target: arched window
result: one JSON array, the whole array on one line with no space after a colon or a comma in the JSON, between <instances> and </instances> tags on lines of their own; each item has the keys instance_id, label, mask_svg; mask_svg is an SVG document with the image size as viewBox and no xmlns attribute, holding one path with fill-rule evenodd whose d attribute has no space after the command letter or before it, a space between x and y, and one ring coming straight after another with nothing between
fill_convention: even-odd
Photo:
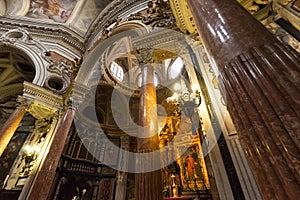
<instances>
[{"instance_id":1,"label":"arched window","mask_svg":"<svg viewBox=\"0 0 300 200\"><path fill-rule=\"evenodd\" d=\"M110 70L113 75L117 80L122 81L123 81L124 73L124 72L121 66L117 64L117 63L113 61L111 65Z\"/></svg>"},{"instance_id":2,"label":"arched window","mask_svg":"<svg viewBox=\"0 0 300 200\"><path fill-rule=\"evenodd\" d=\"M170 66L168 69L168 77L169 79L173 79L177 78L181 71L183 67L183 62L181 58L179 56Z\"/></svg>"}]
</instances>

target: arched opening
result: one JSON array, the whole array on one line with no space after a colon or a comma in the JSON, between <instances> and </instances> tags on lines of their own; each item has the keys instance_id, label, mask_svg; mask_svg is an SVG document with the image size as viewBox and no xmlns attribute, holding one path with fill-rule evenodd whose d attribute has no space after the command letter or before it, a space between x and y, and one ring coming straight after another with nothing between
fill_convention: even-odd
<instances>
[{"instance_id":1,"label":"arched opening","mask_svg":"<svg viewBox=\"0 0 300 200\"><path fill-rule=\"evenodd\" d=\"M26 54L19 50L11 48L7 48L6 50L1 50L0 53L0 103L4 103L11 100L11 99L15 99L18 95L22 94L22 83L25 81L32 82L35 76L35 69L34 65L32 61Z\"/></svg>"}]
</instances>

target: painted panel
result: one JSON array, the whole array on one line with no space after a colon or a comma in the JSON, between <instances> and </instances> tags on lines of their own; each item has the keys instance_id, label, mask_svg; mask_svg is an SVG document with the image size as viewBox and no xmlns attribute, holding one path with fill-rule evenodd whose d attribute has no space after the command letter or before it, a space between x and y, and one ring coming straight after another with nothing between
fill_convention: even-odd
<instances>
[{"instance_id":1,"label":"painted panel","mask_svg":"<svg viewBox=\"0 0 300 200\"><path fill-rule=\"evenodd\" d=\"M53 21L62 23L66 22L69 17L71 14L78 0L31 0L29 10L26 16L39 19L48 19L53 20Z\"/></svg>"},{"instance_id":2,"label":"painted panel","mask_svg":"<svg viewBox=\"0 0 300 200\"><path fill-rule=\"evenodd\" d=\"M77 12L75 16L73 13L71 21L69 22L75 27L76 27L84 32L86 31L91 24L92 22L97 16L112 0L85 0L80 11Z\"/></svg>"},{"instance_id":3,"label":"painted panel","mask_svg":"<svg viewBox=\"0 0 300 200\"><path fill-rule=\"evenodd\" d=\"M6 177L9 172L10 168L11 168L13 163L17 156L27 136L27 133L16 133L12 138L9 143L7 147L3 153L0 159L0 185L1 187L4 182Z\"/></svg>"}]
</instances>

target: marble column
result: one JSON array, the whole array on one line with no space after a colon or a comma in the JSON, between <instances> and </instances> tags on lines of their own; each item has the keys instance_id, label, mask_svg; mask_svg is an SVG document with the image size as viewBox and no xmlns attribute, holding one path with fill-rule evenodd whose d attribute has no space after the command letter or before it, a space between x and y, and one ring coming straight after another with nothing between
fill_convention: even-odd
<instances>
[{"instance_id":1,"label":"marble column","mask_svg":"<svg viewBox=\"0 0 300 200\"><path fill-rule=\"evenodd\" d=\"M9 142L14 134L24 116L26 112L25 108L21 107L17 107L13 112L8 119L3 125L0 130L0 157L7 146Z\"/></svg>"},{"instance_id":2,"label":"marble column","mask_svg":"<svg viewBox=\"0 0 300 200\"><path fill-rule=\"evenodd\" d=\"M56 131L48 153L45 158L40 170L38 171L34 181L28 194L26 199L30 200L33 199L46 200L49 196L51 191L51 187L55 178L57 166L58 166L61 154L62 154L67 137L69 131L72 124L73 118L74 118L75 110L68 108L65 112L60 122Z\"/></svg>"},{"instance_id":3,"label":"marble column","mask_svg":"<svg viewBox=\"0 0 300 200\"><path fill-rule=\"evenodd\" d=\"M244 149L261 191L265 199L297 199L300 195L300 177L299 173L300 163L299 141L300 119L300 95L299 88L300 56L296 51L278 41L273 35L234 0L187 0L203 43L211 59L213 65L216 65L219 84L230 114L236 127Z\"/></svg>"},{"instance_id":4,"label":"marble column","mask_svg":"<svg viewBox=\"0 0 300 200\"><path fill-rule=\"evenodd\" d=\"M152 65L148 64L143 64L141 67L142 81L142 85L140 91L140 114L139 112L141 130L140 128L139 132L139 136L141 136L137 138L137 153L145 153L145 156L149 156L146 154L159 148L159 141L157 131L157 110L156 106L157 102L156 95L156 88L154 82L154 69ZM162 179L161 170L157 170L152 172L140 173L135 174L135 199L144 200L162 200ZM146 162L152 159L150 158L145 160L141 161L142 168L148 168L144 165L150 165L153 163Z\"/></svg>"}]
</instances>

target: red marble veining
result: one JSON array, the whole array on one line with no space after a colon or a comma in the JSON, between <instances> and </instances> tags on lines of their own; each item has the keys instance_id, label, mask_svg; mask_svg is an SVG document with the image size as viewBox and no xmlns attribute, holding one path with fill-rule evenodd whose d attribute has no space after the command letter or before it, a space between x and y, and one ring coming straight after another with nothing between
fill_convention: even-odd
<instances>
[{"instance_id":1,"label":"red marble veining","mask_svg":"<svg viewBox=\"0 0 300 200\"><path fill-rule=\"evenodd\" d=\"M140 92L140 114L139 112L140 120L140 125L139 134L137 140L137 152L144 153L150 152L154 150L158 149L159 145L157 130L157 122L156 93L156 89L154 83L154 71L153 66L147 64L147 65L142 66L142 84ZM146 200L162 200L162 186L161 181L162 179L160 170L156 170L156 171L144 173L139 173L135 174L135 199ZM153 160L150 154L143 156L143 160L140 162L141 168L146 169L150 166L154 164L149 161Z\"/></svg>"},{"instance_id":2,"label":"red marble veining","mask_svg":"<svg viewBox=\"0 0 300 200\"><path fill-rule=\"evenodd\" d=\"M156 103L157 105L156 92L156 88L154 84L154 71L153 66L149 65L142 66L142 84L140 92L140 102L139 117L140 125L139 136L137 146L138 150L151 150L158 149L159 143L157 132L157 110Z\"/></svg>"},{"instance_id":3,"label":"red marble veining","mask_svg":"<svg viewBox=\"0 0 300 200\"><path fill-rule=\"evenodd\" d=\"M284 91L278 89L277 86L280 81L271 79L267 75L264 70L269 70L265 67L271 58L266 59L258 56L254 53L261 53L267 50L264 48L257 49L242 54L227 65L222 73L222 79L226 89L233 88L236 100L233 100L233 105L228 104L228 110L233 113L232 107L239 105L235 112L243 118L242 123L250 122L249 126L242 131L241 136L251 139L255 142L254 147L259 147L254 153L260 151L258 155L261 159L261 166L265 166L259 170L265 170L266 176L265 180L269 180L271 185L277 190L276 194L281 198L288 198L284 195L294 198L292 194L299 190L299 168L300 164L299 149L299 138L298 136L300 128L299 119L297 113L297 102L292 106L285 99ZM285 187L285 190L278 190ZM230 80L225 83L225 79ZM277 47L274 44L274 49ZM282 192L282 195L277 194ZM248 58L243 60L246 56ZM256 159L256 162L260 161Z\"/></svg>"},{"instance_id":4,"label":"red marble veining","mask_svg":"<svg viewBox=\"0 0 300 200\"><path fill-rule=\"evenodd\" d=\"M260 22L256 20L239 4L232 0L215 0L211 1L201 0L188 0L188 3L203 42L210 55L213 56L216 63L223 63L229 61L250 47L260 46L264 44L271 44L278 40L268 31L265 28Z\"/></svg>"},{"instance_id":5,"label":"red marble veining","mask_svg":"<svg viewBox=\"0 0 300 200\"><path fill-rule=\"evenodd\" d=\"M300 56L297 52L281 43L255 19L234 0L187 0L196 24L205 46L219 70L219 80L220 88L225 99L230 113L241 139L244 148L257 181L265 199L297 199L300 195L300 154L299 149L300 117Z\"/></svg>"},{"instance_id":6,"label":"red marble veining","mask_svg":"<svg viewBox=\"0 0 300 200\"><path fill-rule=\"evenodd\" d=\"M56 132L52 143L48 153L40 170L39 170L32 186L26 199L32 199L45 200L49 198L51 187L53 183L56 174L56 170L59 163L60 157L63 151L64 145L66 141L68 133L72 123L74 117L75 111L71 109L66 110L61 122Z\"/></svg>"}]
</instances>

